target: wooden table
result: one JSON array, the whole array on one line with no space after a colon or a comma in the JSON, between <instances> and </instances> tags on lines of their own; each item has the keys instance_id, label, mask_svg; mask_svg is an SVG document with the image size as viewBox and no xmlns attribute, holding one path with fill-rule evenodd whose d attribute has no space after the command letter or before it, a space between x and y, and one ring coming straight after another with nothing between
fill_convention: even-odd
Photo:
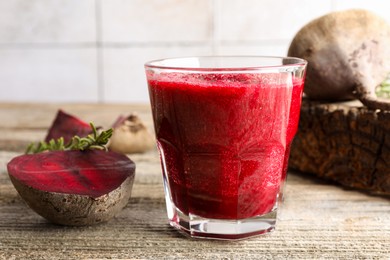
<instances>
[{"instance_id":1,"label":"wooden table","mask_svg":"<svg viewBox=\"0 0 390 260\"><path fill-rule=\"evenodd\" d=\"M129 155L137 164L136 178L132 196L127 206L116 218L105 224L87 227L69 227L57 226L49 223L29 209L18 196L9 179L6 170L6 163L14 156L20 154L27 143L43 139L59 107L87 121L92 121L97 125L110 126L119 114L136 111L151 129L152 125L149 107L144 105L60 104L0 104L0 259L103 259L107 258L116 259L390 259L390 201L388 197L375 196L352 190L347 190L333 184L290 171L285 191L285 201L280 213L276 231L270 234L245 240L231 242L190 239L181 235L167 224L160 167L157 151L153 151L143 154Z\"/></svg>"}]
</instances>

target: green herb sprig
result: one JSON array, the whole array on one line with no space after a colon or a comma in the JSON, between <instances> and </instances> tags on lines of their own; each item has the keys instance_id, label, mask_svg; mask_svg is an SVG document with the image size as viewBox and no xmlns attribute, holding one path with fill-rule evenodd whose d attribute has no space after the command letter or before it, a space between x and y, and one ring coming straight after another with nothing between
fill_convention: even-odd
<instances>
[{"instance_id":1,"label":"green herb sprig","mask_svg":"<svg viewBox=\"0 0 390 260\"><path fill-rule=\"evenodd\" d=\"M64 144L64 140L62 137L55 140L53 139L48 142L42 141L38 143L33 143L28 146L24 154L32 154L39 153L47 151L55 151L78 150L83 150L94 149L107 150L106 146L113 133L113 128L107 130L98 132L96 128L93 123L90 123L91 128L93 133L85 137L74 136L68 144Z\"/></svg>"}]
</instances>

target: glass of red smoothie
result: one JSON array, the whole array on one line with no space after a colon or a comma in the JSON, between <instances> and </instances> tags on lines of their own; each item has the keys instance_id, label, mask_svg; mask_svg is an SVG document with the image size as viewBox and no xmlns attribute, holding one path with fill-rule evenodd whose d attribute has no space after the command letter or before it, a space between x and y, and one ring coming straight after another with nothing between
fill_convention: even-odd
<instances>
[{"instance_id":1,"label":"glass of red smoothie","mask_svg":"<svg viewBox=\"0 0 390 260\"><path fill-rule=\"evenodd\" d=\"M290 145L297 130L307 61L298 58L282 57L229 56L211 56L209 57L192 57L165 59L148 62L145 66L158 149L161 160L168 218L172 226L194 237L224 239L239 239L265 233L274 230L278 206L281 202L283 187L286 176Z\"/></svg>"}]
</instances>

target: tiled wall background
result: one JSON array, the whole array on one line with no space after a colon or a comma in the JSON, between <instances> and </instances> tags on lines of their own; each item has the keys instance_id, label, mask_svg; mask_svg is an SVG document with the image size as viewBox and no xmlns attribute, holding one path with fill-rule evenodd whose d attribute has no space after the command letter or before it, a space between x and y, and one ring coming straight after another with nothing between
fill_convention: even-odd
<instances>
[{"instance_id":1,"label":"tiled wall background","mask_svg":"<svg viewBox=\"0 0 390 260\"><path fill-rule=\"evenodd\" d=\"M0 102L86 102L125 103L129 102L144 103L148 102L148 96L143 68L144 62L153 59L177 56L238 54L253 55L286 55L289 44L297 30L312 19L331 11L358 7L373 11L390 21L390 1L376 0L323 0L319 1L307 0L0 0Z\"/></svg>"}]
</instances>

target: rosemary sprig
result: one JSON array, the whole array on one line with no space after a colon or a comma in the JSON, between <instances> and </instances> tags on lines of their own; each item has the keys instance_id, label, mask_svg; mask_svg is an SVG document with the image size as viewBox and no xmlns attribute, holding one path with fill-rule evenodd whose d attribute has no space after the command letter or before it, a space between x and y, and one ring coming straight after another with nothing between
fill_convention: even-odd
<instances>
[{"instance_id":1,"label":"rosemary sprig","mask_svg":"<svg viewBox=\"0 0 390 260\"><path fill-rule=\"evenodd\" d=\"M68 144L64 144L64 140L62 137L56 140L53 139L48 142L42 141L38 143L33 143L28 146L24 154L33 154L48 151L55 151L78 150L83 150L94 149L107 150L106 144L107 144L113 132L112 128L105 131L98 132L96 128L93 123L89 123L92 129L92 134L85 137L74 136Z\"/></svg>"}]
</instances>

